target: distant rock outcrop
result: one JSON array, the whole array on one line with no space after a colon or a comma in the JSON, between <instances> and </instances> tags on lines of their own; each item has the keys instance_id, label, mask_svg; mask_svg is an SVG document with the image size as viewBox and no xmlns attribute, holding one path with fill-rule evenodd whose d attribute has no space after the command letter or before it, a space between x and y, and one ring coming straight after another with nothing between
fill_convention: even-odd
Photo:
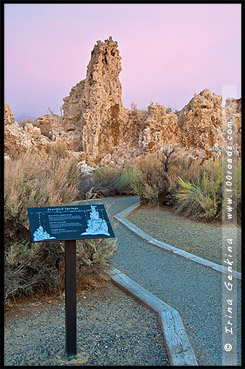
<instances>
[{"instance_id":1,"label":"distant rock outcrop","mask_svg":"<svg viewBox=\"0 0 245 369\"><path fill-rule=\"evenodd\" d=\"M65 143L70 154L74 156L79 160L85 160L89 165L108 164L123 166L132 162L137 158L150 152L157 153L164 149L176 147L181 151L189 154L196 158L211 158L221 155L222 148L226 146L226 134L222 125L225 119L231 119L234 131L237 135L236 151L241 152L241 100L227 99L225 108L222 108L222 97L211 93L207 88L195 95L190 101L178 114L167 112L164 106L152 104L145 110L140 110L133 106L131 110L124 107L122 101L122 89L119 77L121 69L121 60L117 42L110 37L107 41L98 41L91 53L91 59L87 67L86 78L75 85L64 100L62 117L53 114L40 117L31 124L26 124L24 128L19 126L12 114L7 104L5 108L5 150L9 152L13 150L25 151L32 145L36 146L41 153L45 151L50 144L61 141Z\"/></svg>"},{"instance_id":2,"label":"distant rock outcrop","mask_svg":"<svg viewBox=\"0 0 245 369\"><path fill-rule=\"evenodd\" d=\"M153 105L153 104L148 107L148 111L145 120L145 127L142 132L141 139L143 140L139 143L146 149L150 149L159 150L163 147L170 146L177 146L181 144L180 136L180 132L178 123L178 119L177 115L171 112L166 114L166 109L160 105Z\"/></svg>"},{"instance_id":3,"label":"distant rock outcrop","mask_svg":"<svg viewBox=\"0 0 245 369\"><path fill-rule=\"evenodd\" d=\"M64 135L62 139L58 132L59 128L58 122L60 122L60 117L51 116L45 116L37 118L33 123L27 123L23 126L19 125L19 123L14 120L14 116L7 104L4 105L5 110L4 119L4 151L7 157L16 157L30 150L36 153L44 159L48 158L55 145L62 143L67 147L67 156L81 160L85 159L82 153L70 150L64 139Z\"/></svg>"},{"instance_id":4,"label":"distant rock outcrop","mask_svg":"<svg viewBox=\"0 0 245 369\"><path fill-rule=\"evenodd\" d=\"M42 135L39 128L35 127L30 123L26 123L25 128L21 127L17 121L15 121L14 116L7 104L4 104L4 152L11 157L20 155L31 149L35 151L40 155L46 152L46 148L48 144L48 138Z\"/></svg>"},{"instance_id":5,"label":"distant rock outcrop","mask_svg":"<svg viewBox=\"0 0 245 369\"><path fill-rule=\"evenodd\" d=\"M185 148L193 147L200 149L219 150L224 145L224 141L222 133L222 97L211 93L208 89L204 89L200 94L194 94L194 96L191 100L181 111L179 115L179 126L181 133L181 142Z\"/></svg>"},{"instance_id":6,"label":"distant rock outcrop","mask_svg":"<svg viewBox=\"0 0 245 369\"><path fill-rule=\"evenodd\" d=\"M8 104L4 104L4 125L14 123L15 120L14 115L11 110Z\"/></svg>"}]
</instances>

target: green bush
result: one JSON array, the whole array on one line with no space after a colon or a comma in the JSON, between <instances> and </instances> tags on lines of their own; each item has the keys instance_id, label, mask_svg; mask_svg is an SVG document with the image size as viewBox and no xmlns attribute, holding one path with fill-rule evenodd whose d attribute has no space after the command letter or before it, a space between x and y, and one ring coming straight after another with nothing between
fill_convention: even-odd
<instances>
[{"instance_id":1,"label":"green bush","mask_svg":"<svg viewBox=\"0 0 245 369\"><path fill-rule=\"evenodd\" d=\"M162 204L168 201L169 191L169 178L162 161L158 156L154 155L149 155L144 158L142 158L136 163L135 172L135 180L131 182L130 186L132 193L139 196L143 204L149 202L151 202L153 205Z\"/></svg>"},{"instance_id":2,"label":"green bush","mask_svg":"<svg viewBox=\"0 0 245 369\"><path fill-rule=\"evenodd\" d=\"M121 173L119 181L120 185L121 193L126 194L135 194L134 190L133 189L134 184L138 182L139 180L140 173L138 169L134 167L126 167Z\"/></svg>"},{"instance_id":3,"label":"green bush","mask_svg":"<svg viewBox=\"0 0 245 369\"><path fill-rule=\"evenodd\" d=\"M182 176L176 178L176 185L174 189L175 206L176 212L186 216L190 216L194 219L203 219L208 221L217 220L221 220L222 214L221 215L222 203L222 164L221 160L217 160L216 162L210 161L200 166L195 162L190 165L188 170L183 171Z\"/></svg>"},{"instance_id":4,"label":"green bush","mask_svg":"<svg viewBox=\"0 0 245 369\"><path fill-rule=\"evenodd\" d=\"M120 178L121 172L119 168L108 166L97 167L96 169L93 176L94 180L94 183L102 188L107 188L112 196L114 194L120 193Z\"/></svg>"},{"instance_id":5,"label":"green bush","mask_svg":"<svg viewBox=\"0 0 245 369\"><path fill-rule=\"evenodd\" d=\"M65 285L65 259L63 243L58 241L46 242L41 242L32 244L28 241L11 243L11 245L5 251L5 272L4 297L5 303L24 295L27 296L42 292L49 294L56 293L62 293ZM104 269L107 264L110 257L116 253L116 240L96 239L90 240L77 241L76 254L76 263L77 285L79 288L86 289L93 287L94 284L104 278Z\"/></svg>"},{"instance_id":6,"label":"green bush","mask_svg":"<svg viewBox=\"0 0 245 369\"><path fill-rule=\"evenodd\" d=\"M131 184L132 183L137 180L137 170L134 168L130 168L120 169L115 167L107 166L102 166L97 168L92 175L83 175L80 182L79 189L81 197L85 199L88 198L92 198L114 196L134 194Z\"/></svg>"}]
</instances>

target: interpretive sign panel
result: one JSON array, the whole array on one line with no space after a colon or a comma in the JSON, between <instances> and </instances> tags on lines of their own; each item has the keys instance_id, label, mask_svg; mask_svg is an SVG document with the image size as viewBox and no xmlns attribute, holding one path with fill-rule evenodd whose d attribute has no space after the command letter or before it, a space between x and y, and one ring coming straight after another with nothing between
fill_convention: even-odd
<instances>
[{"instance_id":1,"label":"interpretive sign panel","mask_svg":"<svg viewBox=\"0 0 245 369\"><path fill-rule=\"evenodd\" d=\"M45 207L27 208L30 226L32 241L36 242L58 240L75 240L89 238L102 238L115 237L114 233L107 214L103 204L99 204L95 205L87 205L65 206Z\"/></svg>"},{"instance_id":2,"label":"interpretive sign panel","mask_svg":"<svg viewBox=\"0 0 245 369\"><path fill-rule=\"evenodd\" d=\"M66 342L65 344L67 356L72 356L76 355L76 337L77 333L76 322L76 240L83 239L115 237L114 233L104 206L102 203L95 205L86 205L64 206L27 208L30 226L32 241L35 242L61 240L65 240L65 328Z\"/></svg>"}]
</instances>

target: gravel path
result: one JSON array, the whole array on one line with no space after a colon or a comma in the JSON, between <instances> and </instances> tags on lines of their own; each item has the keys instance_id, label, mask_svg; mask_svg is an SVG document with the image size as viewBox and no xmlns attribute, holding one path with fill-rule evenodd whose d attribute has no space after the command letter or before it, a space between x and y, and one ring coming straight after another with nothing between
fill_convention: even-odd
<instances>
[{"instance_id":1,"label":"gravel path","mask_svg":"<svg viewBox=\"0 0 245 369\"><path fill-rule=\"evenodd\" d=\"M179 311L184 323L189 338L197 358L199 365L222 365L222 283L222 273L213 270L169 252L150 245L135 235L120 223L116 228L115 233L119 240L118 248L118 252L112 259L113 265L131 278L136 282L154 294L172 307ZM241 339L241 317L240 313L241 299L240 293L238 293L237 300L238 311L233 311L233 318L237 317L238 330L237 331L237 350L238 366L241 361L241 349L240 345ZM241 292L241 281L234 278L234 288ZM149 222L152 223L151 217Z\"/></svg>"},{"instance_id":2,"label":"gravel path","mask_svg":"<svg viewBox=\"0 0 245 369\"><path fill-rule=\"evenodd\" d=\"M142 206L128 216L127 219L134 224L156 239L196 255L213 262L222 265L222 227L211 224L195 221L175 214L174 211L167 208ZM235 269L241 273L241 228L237 226L237 259L237 265Z\"/></svg>"},{"instance_id":3,"label":"gravel path","mask_svg":"<svg viewBox=\"0 0 245 369\"><path fill-rule=\"evenodd\" d=\"M109 206L108 213L109 217L113 217L113 216L127 208L139 200L138 196L127 196L123 197L117 197L101 199L86 200L80 201L76 201L72 203L73 205L78 204L85 204L83 205L90 204L105 204L105 207Z\"/></svg>"},{"instance_id":4,"label":"gravel path","mask_svg":"<svg viewBox=\"0 0 245 369\"><path fill-rule=\"evenodd\" d=\"M96 290L77 295L77 355L75 359L67 360L65 353L65 310L64 297L40 302L38 299L20 304L14 311L5 312L5 328L4 332L5 340L5 366L116 366L168 366L169 362L157 316L146 307L138 303L115 286L111 282L107 282Z\"/></svg>"}]
</instances>

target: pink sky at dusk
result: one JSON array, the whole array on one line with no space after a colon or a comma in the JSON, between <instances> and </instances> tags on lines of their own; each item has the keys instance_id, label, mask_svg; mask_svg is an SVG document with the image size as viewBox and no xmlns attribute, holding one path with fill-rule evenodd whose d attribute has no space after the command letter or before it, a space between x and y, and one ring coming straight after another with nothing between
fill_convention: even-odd
<instances>
[{"instance_id":1,"label":"pink sky at dusk","mask_svg":"<svg viewBox=\"0 0 245 369\"><path fill-rule=\"evenodd\" d=\"M221 96L223 85L237 86L237 98L241 96L241 4L81 4L18 4L4 4L4 89L5 93L4 102L9 105L15 116L25 112L36 117L47 113L48 108L59 114L63 99L75 84L86 77L86 71L91 52L97 40L103 41L111 36L118 44L121 56L122 70L119 77L122 85L122 98L124 106L130 108L132 101L140 108L146 108L151 102L181 110L195 94L206 88Z\"/></svg>"}]
</instances>

